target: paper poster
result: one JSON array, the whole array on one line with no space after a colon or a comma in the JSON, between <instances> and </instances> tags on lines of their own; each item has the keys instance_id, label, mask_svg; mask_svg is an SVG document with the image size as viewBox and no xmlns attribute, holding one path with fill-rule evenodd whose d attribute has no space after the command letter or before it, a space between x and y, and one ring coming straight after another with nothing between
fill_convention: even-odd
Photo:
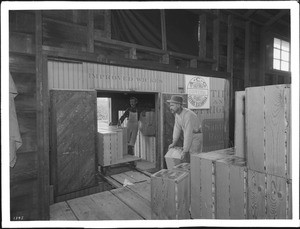
<instances>
[{"instance_id":1,"label":"paper poster","mask_svg":"<svg viewBox=\"0 0 300 229\"><path fill-rule=\"evenodd\" d=\"M196 76L192 75L185 75L185 78L186 92L188 96L188 108L193 109L209 109L210 107L209 78L209 77Z\"/></svg>"}]
</instances>

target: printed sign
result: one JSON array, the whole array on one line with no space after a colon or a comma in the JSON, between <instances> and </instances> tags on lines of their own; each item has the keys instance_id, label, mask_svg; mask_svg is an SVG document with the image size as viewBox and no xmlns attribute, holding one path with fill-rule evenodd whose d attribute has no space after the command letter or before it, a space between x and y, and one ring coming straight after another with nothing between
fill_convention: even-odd
<instances>
[{"instance_id":1,"label":"printed sign","mask_svg":"<svg viewBox=\"0 0 300 229\"><path fill-rule=\"evenodd\" d=\"M210 103L209 82L209 78L207 77L189 75L185 75L185 78L186 92L188 95L188 108L193 109L209 109L210 107Z\"/></svg>"}]
</instances>

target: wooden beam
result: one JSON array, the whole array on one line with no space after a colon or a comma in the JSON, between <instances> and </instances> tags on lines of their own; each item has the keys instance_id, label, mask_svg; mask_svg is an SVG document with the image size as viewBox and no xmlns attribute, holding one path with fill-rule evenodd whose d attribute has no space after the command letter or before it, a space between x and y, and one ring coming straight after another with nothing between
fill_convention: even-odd
<instances>
[{"instance_id":1,"label":"wooden beam","mask_svg":"<svg viewBox=\"0 0 300 229\"><path fill-rule=\"evenodd\" d=\"M290 11L286 10L282 9L281 11L274 16L269 13L266 11L262 10L258 10L257 13L261 15L266 17L267 18L271 18L265 23L263 24L266 26L270 26L274 23L276 22L282 24L282 25L290 27L290 24L280 19L282 17L288 13Z\"/></svg>"},{"instance_id":2,"label":"wooden beam","mask_svg":"<svg viewBox=\"0 0 300 229\"><path fill-rule=\"evenodd\" d=\"M207 15L203 14L199 16L200 26L200 33L199 50L199 56L203 58L207 57L206 56L206 29L207 31L206 24L206 16Z\"/></svg>"},{"instance_id":3,"label":"wooden beam","mask_svg":"<svg viewBox=\"0 0 300 229\"><path fill-rule=\"evenodd\" d=\"M122 58L112 58L114 57L107 58L100 54L90 53L72 49L57 48L55 47L43 46L43 50L45 54L49 55L49 57L65 59L72 60L92 62L106 64L121 66L136 68L152 70L180 73L186 74L199 75L218 78L228 78L228 73L224 72L215 71L196 68L178 67L170 65L159 63L154 63L153 61L133 60Z\"/></svg>"},{"instance_id":4,"label":"wooden beam","mask_svg":"<svg viewBox=\"0 0 300 229\"><path fill-rule=\"evenodd\" d=\"M256 9L251 9L247 11L248 12L243 15L247 18L249 17L256 12Z\"/></svg>"},{"instance_id":5,"label":"wooden beam","mask_svg":"<svg viewBox=\"0 0 300 229\"><path fill-rule=\"evenodd\" d=\"M161 20L161 27L162 43L162 50L166 51L167 49L166 31L166 25L165 16L165 12L164 10L160 10Z\"/></svg>"},{"instance_id":6,"label":"wooden beam","mask_svg":"<svg viewBox=\"0 0 300 229\"><path fill-rule=\"evenodd\" d=\"M234 101L234 90L233 85L234 87L233 76L233 59L234 33L234 29L233 22L234 20L232 15L229 15L228 18L227 46L227 71L230 75L229 80L229 126L227 127L231 128L228 130L229 134L229 140L233 141L234 129L234 111L233 107Z\"/></svg>"},{"instance_id":7,"label":"wooden beam","mask_svg":"<svg viewBox=\"0 0 300 229\"><path fill-rule=\"evenodd\" d=\"M245 34L245 54L244 71L244 88L251 86L250 81L250 46L250 35L251 23L249 20L247 23L246 21Z\"/></svg>"},{"instance_id":8,"label":"wooden beam","mask_svg":"<svg viewBox=\"0 0 300 229\"><path fill-rule=\"evenodd\" d=\"M93 10L89 10L88 12L88 16L87 33L87 51L93 53L94 51L94 15Z\"/></svg>"},{"instance_id":9,"label":"wooden beam","mask_svg":"<svg viewBox=\"0 0 300 229\"><path fill-rule=\"evenodd\" d=\"M212 69L216 71L220 70L219 69L219 44L220 36L219 38L220 26L220 14L219 9L216 13L218 16L214 19L213 24L213 58L215 61L216 62L212 65Z\"/></svg>"},{"instance_id":10,"label":"wooden beam","mask_svg":"<svg viewBox=\"0 0 300 229\"><path fill-rule=\"evenodd\" d=\"M105 10L104 15L104 28L106 36L106 38L112 39L111 38L111 10Z\"/></svg>"},{"instance_id":11,"label":"wooden beam","mask_svg":"<svg viewBox=\"0 0 300 229\"><path fill-rule=\"evenodd\" d=\"M47 59L43 56L42 51L42 16L41 11L36 11L36 19L35 24L36 32L35 36L36 46L36 88L37 110L37 143L38 165L38 206L39 220L50 220L49 203L49 128L48 105L47 68Z\"/></svg>"}]
</instances>

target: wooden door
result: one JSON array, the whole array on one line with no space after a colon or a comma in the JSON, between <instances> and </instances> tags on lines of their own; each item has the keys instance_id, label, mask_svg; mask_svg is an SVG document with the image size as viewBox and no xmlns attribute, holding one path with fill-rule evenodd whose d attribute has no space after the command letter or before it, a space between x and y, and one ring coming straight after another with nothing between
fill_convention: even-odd
<instances>
[{"instance_id":1,"label":"wooden door","mask_svg":"<svg viewBox=\"0 0 300 229\"><path fill-rule=\"evenodd\" d=\"M175 117L171 112L167 100L170 100L172 95L176 95L174 94L167 94L163 93L161 97L161 107L162 115L161 113L162 121L162 141L161 139L162 145L162 162L161 166L166 169L166 164L164 158L164 157L168 150L168 146L172 143L173 129L175 121ZM182 96L183 98L184 103L186 103L185 108L187 105L187 94L176 94ZM183 136L181 136L177 144L178 146L182 146L183 144Z\"/></svg>"},{"instance_id":2,"label":"wooden door","mask_svg":"<svg viewBox=\"0 0 300 229\"><path fill-rule=\"evenodd\" d=\"M95 175L97 167L96 158L96 138L97 128L96 97L96 91L55 90L50 90L50 107L51 111L50 120L51 125L50 129L51 133L50 146L51 146L50 159L50 164L51 182L54 186L54 195L55 197L80 190L90 187L95 186L96 182L96 177Z\"/></svg>"}]
</instances>

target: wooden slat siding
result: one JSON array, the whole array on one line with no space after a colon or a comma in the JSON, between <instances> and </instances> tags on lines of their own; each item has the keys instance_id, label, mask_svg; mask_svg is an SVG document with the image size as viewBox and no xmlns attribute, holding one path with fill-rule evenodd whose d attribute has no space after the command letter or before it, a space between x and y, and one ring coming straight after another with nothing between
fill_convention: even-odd
<instances>
[{"instance_id":1,"label":"wooden slat siding","mask_svg":"<svg viewBox=\"0 0 300 229\"><path fill-rule=\"evenodd\" d=\"M54 135L54 139L56 139L56 143L52 148L54 154L57 154L57 166L56 173L55 195L60 195L87 187L94 186L96 181L94 175L96 170L95 165L95 131L95 123L96 115L94 109L95 105L96 93L95 91L76 91L52 90L50 95L54 98L52 101L52 107L56 109L57 114L53 124ZM77 132L82 134L78 135L71 135ZM83 124L85 128L81 128ZM72 177L76 175L76 179Z\"/></svg>"},{"instance_id":2,"label":"wooden slat siding","mask_svg":"<svg viewBox=\"0 0 300 229\"><path fill-rule=\"evenodd\" d=\"M230 164L221 160L223 162L220 162L216 161L215 166L215 215L216 219L230 219L230 178L231 180L230 173Z\"/></svg>"},{"instance_id":3,"label":"wooden slat siding","mask_svg":"<svg viewBox=\"0 0 300 229\"><path fill-rule=\"evenodd\" d=\"M59 62L58 65L58 72L59 70L58 74L59 72L58 77L59 81L58 82L58 87L56 88L65 88L64 85L64 76L63 67L64 63L63 62Z\"/></svg>"},{"instance_id":4,"label":"wooden slat siding","mask_svg":"<svg viewBox=\"0 0 300 229\"><path fill-rule=\"evenodd\" d=\"M74 64L73 66L74 78L74 89L79 89L79 84L78 86L79 78L79 73L78 64Z\"/></svg>"},{"instance_id":5,"label":"wooden slat siding","mask_svg":"<svg viewBox=\"0 0 300 229\"><path fill-rule=\"evenodd\" d=\"M286 85L284 92L285 100L285 119L286 131L286 135L285 144L286 144L285 148L287 160L287 171L286 171L288 180L289 179L292 179L292 162L291 143L291 131L292 126L291 111L291 90L290 85Z\"/></svg>"},{"instance_id":6,"label":"wooden slat siding","mask_svg":"<svg viewBox=\"0 0 300 229\"><path fill-rule=\"evenodd\" d=\"M37 149L37 141L36 143L37 135L36 131L37 125L36 120L37 116L35 112L18 111L17 113L20 135L21 133L22 143L21 147L17 150L17 155L21 154L25 152L29 152L36 151Z\"/></svg>"},{"instance_id":7,"label":"wooden slat siding","mask_svg":"<svg viewBox=\"0 0 300 229\"><path fill-rule=\"evenodd\" d=\"M144 219L151 220L151 207L150 201L147 200L136 194L132 191L126 188L121 188L117 189L111 190L111 193L115 195L117 197L132 209L139 215Z\"/></svg>"},{"instance_id":8,"label":"wooden slat siding","mask_svg":"<svg viewBox=\"0 0 300 229\"><path fill-rule=\"evenodd\" d=\"M219 69L219 54L220 46L219 42L220 38L220 14L219 10L216 10L217 17L213 19L213 58L215 61L215 63L213 63L212 68L213 70L218 71Z\"/></svg>"},{"instance_id":9,"label":"wooden slat siding","mask_svg":"<svg viewBox=\"0 0 300 229\"><path fill-rule=\"evenodd\" d=\"M151 201L151 188L150 181L145 181L143 182L137 183L133 185L126 186L126 188L127 188L133 191L138 194L142 197L149 201Z\"/></svg>"},{"instance_id":10,"label":"wooden slat siding","mask_svg":"<svg viewBox=\"0 0 300 229\"><path fill-rule=\"evenodd\" d=\"M63 201L65 202L54 203L56 204L50 205L50 220L78 220L72 211L72 209L68 206L67 202Z\"/></svg>"},{"instance_id":11,"label":"wooden slat siding","mask_svg":"<svg viewBox=\"0 0 300 229\"><path fill-rule=\"evenodd\" d=\"M86 35L87 45L87 50L88 52L92 52L93 54L94 50L94 11L92 10L88 10L88 16L87 31Z\"/></svg>"},{"instance_id":12,"label":"wooden slat siding","mask_svg":"<svg viewBox=\"0 0 300 229\"><path fill-rule=\"evenodd\" d=\"M246 219L247 217L246 213L247 211L247 203L246 196L247 198L246 177L246 166L244 166L245 163L241 164L238 164L230 166L230 218L233 219Z\"/></svg>"},{"instance_id":13,"label":"wooden slat siding","mask_svg":"<svg viewBox=\"0 0 300 229\"><path fill-rule=\"evenodd\" d=\"M247 185L248 195L248 214L247 218L250 219L265 219L266 217L266 189L265 180L266 174L258 172L248 169L248 181Z\"/></svg>"},{"instance_id":14,"label":"wooden slat siding","mask_svg":"<svg viewBox=\"0 0 300 229\"><path fill-rule=\"evenodd\" d=\"M31 54L35 54L35 39L34 35L25 33L13 32L11 32L9 38L9 49L11 52L15 52Z\"/></svg>"},{"instance_id":15,"label":"wooden slat siding","mask_svg":"<svg viewBox=\"0 0 300 229\"><path fill-rule=\"evenodd\" d=\"M251 86L250 76L251 78L250 71L250 65L251 67L250 58L250 51L251 45L250 47L251 42L251 38L250 37L251 33L251 29L252 25L251 21L247 21L245 24L245 50L244 55L245 53L244 71L244 88Z\"/></svg>"},{"instance_id":16,"label":"wooden slat siding","mask_svg":"<svg viewBox=\"0 0 300 229\"><path fill-rule=\"evenodd\" d=\"M21 94L15 97L15 101L16 111L17 113L26 112L35 112L37 106L36 101L36 94L30 93L23 93L25 94Z\"/></svg>"},{"instance_id":17,"label":"wooden slat siding","mask_svg":"<svg viewBox=\"0 0 300 229\"><path fill-rule=\"evenodd\" d=\"M245 158L245 110L245 91L236 91L235 94L235 139L234 143L235 145L235 150L236 156L240 157Z\"/></svg>"},{"instance_id":18,"label":"wooden slat siding","mask_svg":"<svg viewBox=\"0 0 300 229\"><path fill-rule=\"evenodd\" d=\"M63 75L63 83L64 87L62 88L69 89L70 89L69 82L69 73L68 75L69 71L68 73L69 68L68 70L69 63L63 63L63 67L62 71Z\"/></svg>"},{"instance_id":19,"label":"wooden slat siding","mask_svg":"<svg viewBox=\"0 0 300 229\"><path fill-rule=\"evenodd\" d=\"M206 47L207 43L206 42L207 38L207 34L206 32L207 30L206 25L207 27L206 18L206 14L203 14L199 16L200 26L200 34L199 51L199 57L205 58L206 56Z\"/></svg>"},{"instance_id":20,"label":"wooden slat siding","mask_svg":"<svg viewBox=\"0 0 300 229\"><path fill-rule=\"evenodd\" d=\"M286 199L286 195L289 195L286 191L286 179L281 177L270 175L265 175L267 176L267 180L266 193L267 199L266 210L267 214L266 218L269 219L286 219L287 215L286 214L286 210L287 204Z\"/></svg>"},{"instance_id":21,"label":"wooden slat siding","mask_svg":"<svg viewBox=\"0 0 300 229\"><path fill-rule=\"evenodd\" d=\"M36 220L40 218L39 214L39 207L40 201L38 193L38 188L39 184L38 183L38 179L35 178L33 179L18 181L17 183L13 182L10 183L9 192L10 190L10 216L11 220L15 221L14 217L23 217L24 222L25 221L30 220Z\"/></svg>"},{"instance_id":22,"label":"wooden slat siding","mask_svg":"<svg viewBox=\"0 0 300 229\"><path fill-rule=\"evenodd\" d=\"M55 61L51 61L53 62L53 67L52 74L49 72L48 74L49 82L53 76L53 87L51 88L50 86L49 89L57 88L59 88L59 67L58 69L59 63Z\"/></svg>"},{"instance_id":23,"label":"wooden slat siding","mask_svg":"<svg viewBox=\"0 0 300 229\"><path fill-rule=\"evenodd\" d=\"M11 75L15 84L16 88L18 92L18 95L29 94L34 94L35 87L35 83L36 79L35 78L35 74L21 73L19 73L11 72ZM17 98L16 96L15 99Z\"/></svg>"},{"instance_id":24,"label":"wooden slat siding","mask_svg":"<svg viewBox=\"0 0 300 229\"><path fill-rule=\"evenodd\" d=\"M266 170L267 174L269 174L282 177L286 177L285 166L285 138L286 138L285 134L286 126L284 114L284 85L276 86L266 86L265 89L265 142L266 164Z\"/></svg>"},{"instance_id":25,"label":"wooden slat siding","mask_svg":"<svg viewBox=\"0 0 300 229\"><path fill-rule=\"evenodd\" d=\"M191 154L190 166L191 168L191 209L191 215L193 219L200 219L201 217L201 206L202 208L201 202L200 189L201 191L200 184L200 176L201 172L200 159L196 154Z\"/></svg>"},{"instance_id":26,"label":"wooden slat siding","mask_svg":"<svg viewBox=\"0 0 300 229\"><path fill-rule=\"evenodd\" d=\"M35 68L35 56L33 55L23 55L11 52L10 51L9 58L9 70L12 74L13 72L20 73L29 73L34 74L36 73Z\"/></svg>"},{"instance_id":27,"label":"wooden slat siding","mask_svg":"<svg viewBox=\"0 0 300 229\"><path fill-rule=\"evenodd\" d=\"M264 118L264 87L252 87L250 88L246 88L245 93L245 106L246 128L247 152L246 156L247 162L247 167L252 170L263 172L265 171L264 166L264 160L265 162L264 154L265 150L264 143L264 125L265 127Z\"/></svg>"}]
</instances>

